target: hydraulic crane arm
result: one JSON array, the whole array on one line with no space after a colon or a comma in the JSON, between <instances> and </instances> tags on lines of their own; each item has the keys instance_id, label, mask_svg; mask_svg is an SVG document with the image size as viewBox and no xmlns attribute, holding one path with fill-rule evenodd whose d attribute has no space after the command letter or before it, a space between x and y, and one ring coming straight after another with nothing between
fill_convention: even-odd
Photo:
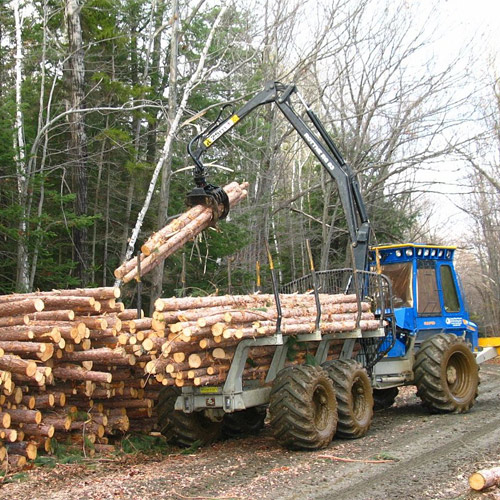
<instances>
[{"instance_id":1,"label":"hydraulic crane arm","mask_svg":"<svg viewBox=\"0 0 500 500\"><path fill-rule=\"evenodd\" d=\"M302 99L295 85L286 86L278 82L268 82L263 90L257 94L242 107L228 118L222 121L217 120L214 125L194 138L188 145L188 151L195 163L194 175L196 187L193 193L195 198L206 193L213 197L212 192L222 189L206 184L206 169L201 160L204 153L220 138L255 109L265 104L275 104L306 143L318 160L336 182L346 217L353 248L355 269L366 270L368 265L368 254L370 230L370 225L356 176L350 167L344 160L340 152L317 116ZM295 93L304 106L309 119L316 129L316 135L308 124L298 115L292 107L290 99Z\"/></svg>"}]
</instances>

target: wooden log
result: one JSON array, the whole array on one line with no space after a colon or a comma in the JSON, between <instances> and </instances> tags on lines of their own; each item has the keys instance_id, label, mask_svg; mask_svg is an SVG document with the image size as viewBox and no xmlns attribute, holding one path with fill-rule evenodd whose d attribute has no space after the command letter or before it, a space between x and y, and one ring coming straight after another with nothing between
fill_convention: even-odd
<instances>
[{"instance_id":1,"label":"wooden log","mask_svg":"<svg viewBox=\"0 0 500 500\"><path fill-rule=\"evenodd\" d=\"M7 449L9 454L20 455L25 457L30 460L36 459L37 455L37 446L35 442L29 441L19 441L7 444Z\"/></svg>"},{"instance_id":2,"label":"wooden log","mask_svg":"<svg viewBox=\"0 0 500 500\"><path fill-rule=\"evenodd\" d=\"M490 469L483 469L476 472L472 474L469 478L469 484L471 488L477 491L481 491L492 486L498 485L500 482L500 467L495 467Z\"/></svg>"},{"instance_id":3,"label":"wooden log","mask_svg":"<svg viewBox=\"0 0 500 500\"><path fill-rule=\"evenodd\" d=\"M0 317L0 328L8 327L13 326L25 326L29 325L30 321L29 317L26 313L26 315L10 316L4 317Z\"/></svg>"},{"instance_id":4,"label":"wooden log","mask_svg":"<svg viewBox=\"0 0 500 500\"><path fill-rule=\"evenodd\" d=\"M46 423L36 425L38 424L27 424L23 425L23 430L25 434L28 438L37 437L50 437L48 438L54 437L55 427Z\"/></svg>"},{"instance_id":5,"label":"wooden log","mask_svg":"<svg viewBox=\"0 0 500 500\"><path fill-rule=\"evenodd\" d=\"M41 311L45 308L44 301L38 298L23 298L15 300L2 302L0 299L0 317L9 317L22 315L38 311ZM1 299L5 299L4 295Z\"/></svg>"},{"instance_id":6,"label":"wooden log","mask_svg":"<svg viewBox=\"0 0 500 500\"><path fill-rule=\"evenodd\" d=\"M269 294L253 294L249 295L228 295L218 296L171 298L160 298L156 300L154 305L156 311L171 311L220 307L239 309L255 309L275 306L275 301L274 296ZM310 306L314 306L315 300L313 295L301 294L280 294L281 305L291 308L298 306L303 307L306 305ZM320 302L322 306L327 304L352 303L357 303L357 298L355 294L319 294Z\"/></svg>"},{"instance_id":7,"label":"wooden log","mask_svg":"<svg viewBox=\"0 0 500 500\"><path fill-rule=\"evenodd\" d=\"M37 408L38 410L42 409L51 408L55 406L56 399L54 394L52 393L48 393L46 394L39 394L34 397L34 403L33 408Z\"/></svg>"},{"instance_id":8,"label":"wooden log","mask_svg":"<svg viewBox=\"0 0 500 500\"><path fill-rule=\"evenodd\" d=\"M4 410L0 410L0 426L1 428L6 429L10 428L11 424L11 418L10 414L6 411Z\"/></svg>"},{"instance_id":9,"label":"wooden log","mask_svg":"<svg viewBox=\"0 0 500 500\"><path fill-rule=\"evenodd\" d=\"M203 213L207 209L202 205L196 205L176 218L163 228L152 235L141 247L141 252L147 256L154 252L156 248L157 248L167 241L170 237L177 233L189 223ZM235 190L240 192L248 186L247 182L241 186L236 182L232 182L223 188L227 195ZM130 265L127 272L131 270Z\"/></svg>"},{"instance_id":10,"label":"wooden log","mask_svg":"<svg viewBox=\"0 0 500 500\"><path fill-rule=\"evenodd\" d=\"M0 433L2 434L2 439L8 442L13 442L17 441L18 437L18 432L16 429L4 428L5 429L0 429Z\"/></svg>"},{"instance_id":11,"label":"wooden log","mask_svg":"<svg viewBox=\"0 0 500 500\"><path fill-rule=\"evenodd\" d=\"M31 409L31 410L35 408L36 400L35 396L33 395L26 395L22 397L22 399L21 403L29 409Z\"/></svg>"},{"instance_id":12,"label":"wooden log","mask_svg":"<svg viewBox=\"0 0 500 500\"><path fill-rule=\"evenodd\" d=\"M94 435L97 437L103 437L105 433L105 427L101 424L91 421L72 421L70 429L72 431L77 431L84 432L85 435L90 434Z\"/></svg>"},{"instance_id":13,"label":"wooden log","mask_svg":"<svg viewBox=\"0 0 500 500\"><path fill-rule=\"evenodd\" d=\"M25 355L27 354L31 355L33 354L40 355L39 358L43 361L51 358L54 351L52 344L37 342L6 341L2 340L0 342L0 348L7 352L11 354Z\"/></svg>"},{"instance_id":14,"label":"wooden log","mask_svg":"<svg viewBox=\"0 0 500 500\"><path fill-rule=\"evenodd\" d=\"M44 311L28 314L27 317L31 322L44 321L73 321L75 318L75 314L73 310L69 309L63 309L59 310L52 310Z\"/></svg>"},{"instance_id":15,"label":"wooden log","mask_svg":"<svg viewBox=\"0 0 500 500\"><path fill-rule=\"evenodd\" d=\"M127 355L124 349L120 348L112 349L105 347L103 348L95 349L91 349L84 351L77 351L70 353L64 353L62 360L75 361L94 361L97 363L107 364L119 363L123 361L128 361Z\"/></svg>"},{"instance_id":16,"label":"wooden log","mask_svg":"<svg viewBox=\"0 0 500 500\"><path fill-rule=\"evenodd\" d=\"M0 369L3 370L9 371L13 373L24 375L31 377L36 373L37 366L35 362L30 360L26 360L14 355L7 355L7 354L0 357Z\"/></svg>"},{"instance_id":17,"label":"wooden log","mask_svg":"<svg viewBox=\"0 0 500 500\"><path fill-rule=\"evenodd\" d=\"M155 248L155 252L146 257L141 253L138 258L142 260L141 267L141 272L143 275L147 273L162 261L180 248L209 226L212 220L212 211L207 206L199 216L187 224L178 232L161 245ZM115 276L120 279L125 283L137 277L137 256L133 269L123 275L121 267L115 270ZM235 191L228 194L229 202L231 207L246 196L246 191L242 190L241 194L235 195Z\"/></svg>"},{"instance_id":18,"label":"wooden log","mask_svg":"<svg viewBox=\"0 0 500 500\"><path fill-rule=\"evenodd\" d=\"M12 453L9 453L7 458L9 466L15 468L22 468L26 465L27 461L26 457L25 457L21 455L17 455Z\"/></svg>"},{"instance_id":19,"label":"wooden log","mask_svg":"<svg viewBox=\"0 0 500 500\"><path fill-rule=\"evenodd\" d=\"M25 325L17 325L9 327L4 327L0 328L0 338L4 341L26 341L34 339L35 335L31 329Z\"/></svg>"},{"instance_id":20,"label":"wooden log","mask_svg":"<svg viewBox=\"0 0 500 500\"><path fill-rule=\"evenodd\" d=\"M70 365L66 366L59 366L53 369L53 373L54 377L65 380L79 380L99 382L106 383L111 383L112 379L112 374L110 373L101 372L86 370L77 365Z\"/></svg>"},{"instance_id":21,"label":"wooden log","mask_svg":"<svg viewBox=\"0 0 500 500\"><path fill-rule=\"evenodd\" d=\"M5 413L9 413L12 423L23 424L33 423L34 424L40 424L42 420L42 414L39 410L21 409L6 409Z\"/></svg>"},{"instance_id":22,"label":"wooden log","mask_svg":"<svg viewBox=\"0 0 500 500\"><path fill-rule=\"evenodd\" d=\"M66 295L62 296L58 295L52 295L50 296L44 296L43 301L46 310L51 309L59 310L62 309L71 309L77 311L89 311L93 312L97 310L95 307L97 302L94 297L73 295Z\"/></svg>"},{"instance_id":23,"label":"wooden log","mask_svg":"<svg viewBox=\"0 0 500 500\"><path fill-rule=\"evenodd\" d=\"M60 431L69 431L71 427L72 418L66 415L52 414L43 414L43 420L44 424L53 426L55 430Z\"/></svg>"},{"instance_id":24,"label":"wooden log","mask_svg":"<svg viewBox=\"0 0 500 500\"><path fill-rule=\"evenodd\" d=\"M127 432L130 426L130 421L126 413L125 414L110 414L108 417L108 423L105 428L107 433L112 433L115 431Z\"/></svg>"}]
</instances>

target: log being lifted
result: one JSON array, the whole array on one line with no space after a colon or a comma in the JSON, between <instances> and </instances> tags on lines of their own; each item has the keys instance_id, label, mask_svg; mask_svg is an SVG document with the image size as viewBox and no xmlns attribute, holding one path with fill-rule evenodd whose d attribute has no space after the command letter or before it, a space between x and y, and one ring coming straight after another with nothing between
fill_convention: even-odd
<instances>
[{"instance_id":1,"label":"log being lifted","mask_svg":"<svg viewBox=\"0 0 500 500\"><path fill-rule=\"evenodd\" d=\"M141 261L141 273L145 274L154 268L162 261L203 231L212 224L213 216L211 208L196 205L153 235L141 248L142 253L139 257ZM115 277L126 283L138 276L137 257L124 263L114 271ZM246 190L248 183L239 184L234 182L224 188L228 196L231 208L247 196ZM219 207L220 213L222 213L222 207Z\"/></svg>"}]
</instances>

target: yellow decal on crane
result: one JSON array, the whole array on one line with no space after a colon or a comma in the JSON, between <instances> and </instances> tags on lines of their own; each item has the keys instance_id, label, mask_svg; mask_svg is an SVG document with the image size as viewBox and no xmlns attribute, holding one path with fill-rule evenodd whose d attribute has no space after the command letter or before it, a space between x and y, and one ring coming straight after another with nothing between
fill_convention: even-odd
<instances>
[{"instance_id":1,"label":"yellow decal on crane","mask_svg":"<svg viewBox=\"0 0 500 500\"><path fill-rule=\"evenodd\" d=\"M213 134L205 139L202 143L208 148L219 138L237 123L240 119L238 115L234 114L229 119L224 122L215 130Z\"/></svg>"}]
</instances>

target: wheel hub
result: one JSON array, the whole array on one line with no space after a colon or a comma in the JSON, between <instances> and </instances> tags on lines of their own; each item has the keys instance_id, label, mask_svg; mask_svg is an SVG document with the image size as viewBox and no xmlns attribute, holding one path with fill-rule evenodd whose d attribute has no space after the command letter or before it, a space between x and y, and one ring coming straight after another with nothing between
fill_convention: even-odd
<instances>
[{"instance_id":1,"label":"wheel hub","mask_svg":"<svg viewBox=\"0 0 500 500\"><path fill-rule=\"evenodd\" d=\"M454 366L448 366L447 368L446 375L448 384L454 384L457 380L458 376L456 367Z\"/></svg>"}]
</instances>

